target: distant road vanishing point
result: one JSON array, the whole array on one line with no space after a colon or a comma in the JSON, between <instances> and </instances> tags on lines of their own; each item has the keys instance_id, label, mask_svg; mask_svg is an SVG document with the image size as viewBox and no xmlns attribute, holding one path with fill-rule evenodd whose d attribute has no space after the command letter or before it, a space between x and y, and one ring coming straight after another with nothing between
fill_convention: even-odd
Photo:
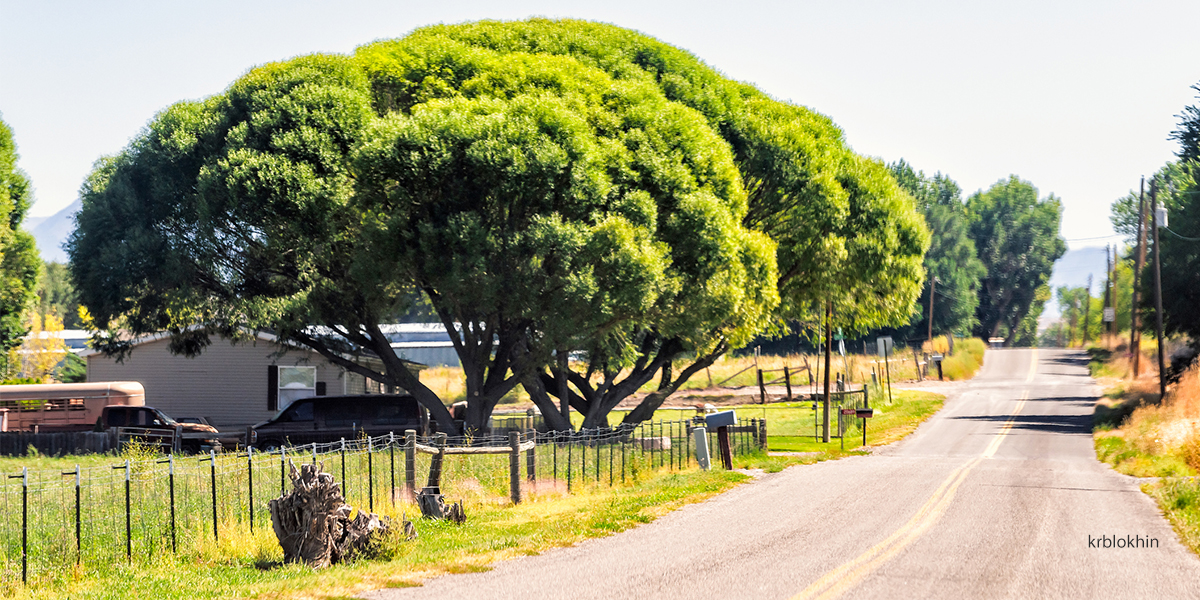
<instances>
[{"instance_id":1,"label":"distant road vanishing point","mask_svg":"<svg viewBox=\"0 0 1200 600\"><path fill-rule=\"evenodd\" d=\"M366 595L371 599L520 598L605 599L620 598L716 599L1073 598L1200 598L1200 561L1181 545L1151 499L1139 491L1137 480L1116 473L1095 459L1091 435L1091 413L1099 391L1087 373L1085 354L1076 351L1011 349L989 351L980 374L953 393L942 410L906 440L871 455L790 468L621 534L496 564L492 571L440 577L417 588L381 590Z\"/></svg>"}]
</instances>

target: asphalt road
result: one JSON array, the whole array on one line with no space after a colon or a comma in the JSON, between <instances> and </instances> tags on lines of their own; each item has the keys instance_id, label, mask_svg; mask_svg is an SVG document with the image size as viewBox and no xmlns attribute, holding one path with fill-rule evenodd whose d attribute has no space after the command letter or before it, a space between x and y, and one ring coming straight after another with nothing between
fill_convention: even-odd
<instances>
[{"instance_id":1,"label":"asphalt road","mask_svg":"<svg viewBox=\"0 0 1200 600\"><path fill-rule=\"evenodd\" d=\"M1090 430L1092 405L1099 391L1087 374L1083 353L1052 350L989 350L981 373L950 396L944 409L903 442L864 456L787 469L627 532L534 556L498 563L492 571L442 577L415 588L376 591L366 596L373 599L460 598L718 598L775 599L842 598L1200 598L1200 561L1182 546L1150 498L1139 492L1137 480L1117 474L1094 459ZM1103 548L1105 537L1151 547Z\"/></svg>"}]
</instances>

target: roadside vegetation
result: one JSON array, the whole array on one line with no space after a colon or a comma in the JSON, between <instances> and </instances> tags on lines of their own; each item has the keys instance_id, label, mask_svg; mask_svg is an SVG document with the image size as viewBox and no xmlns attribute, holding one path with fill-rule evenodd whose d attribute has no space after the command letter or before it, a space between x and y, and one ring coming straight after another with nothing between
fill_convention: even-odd
<instances>
[{"instance_id":1,"label":"roadside vegetation","mask_svg":"<svg viewBox=\"0 0 1200 600\"><path fill-rule=\"evenodd\" d=\"M315 571L302 565L283 565L280 547L269 529L260 528L253 536L244 530L225 530L220 544L210 543L189 554L173 557L167 552L126 565L118 563L62 569L44 574L28 586L20 585L20 573L6 573L0 592L11 598L121 599L126 598L339 598L370 589L418 585L422 579L445 574L485 570L490 562L574 544L586 539L610 535L652 520L680 506L710 497L749 479L744 473L715 470L705 472L694 468L681 471L643 471L639 482L611 488L604 484L578 485L569 496L550 486L516 506L495 502L475 502L467 505L469 520L461 525L417 519L418 538L410 541L392 537L379 548L377 558ZM393 518L420 513L414 504L399 505Z\"/></svg>"},{"instance_id":2,"label":"roadside vegetation","mask_svg":"<svg viewBox=\"0 0 1200 600\"><path fill-rule=\"evenodd\" d=\"M1097 405L1094 415L1094 441L1097 457L1121 473L1137 477L1156 478L1142 486L1143 491L1154 498L1185 544L1195 553L1200 554L1200 481L1195 477L1200 471L1200 363L1184 372L1178 383L1170 387L1164 400L1159 395L1155 376L1134 379L1114 379L1129 373L1129 359L1121 353L1110 356L1107 351L1092 349L1091 371L1109 385Z\"/></svg>"}]
</instances>

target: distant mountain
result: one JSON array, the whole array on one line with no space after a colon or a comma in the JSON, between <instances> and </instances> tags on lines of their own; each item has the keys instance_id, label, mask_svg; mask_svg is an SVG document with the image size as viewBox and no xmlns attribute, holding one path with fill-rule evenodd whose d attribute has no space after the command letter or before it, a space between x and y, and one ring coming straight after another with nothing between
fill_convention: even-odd
<instances>
[{"instance_id":1,"label":"distant mountain","mask_svg":"<svg viewBox=\"0 0 1200 600\"><path fill-rule=\"evenodd\" d=\"M1106 249L1099 247L1086 247L1067 251L1055 264L1048 284L1053 291L1062 286L1073 287L1083 287L1087 285L1088 276L1092 275L1092 293L1096 294L1103 288L1106 266ZM1046 304L1039 321L1039 328L1043 328L1058 319L1060 315L1056 299L1053 295Z\"/></svg>"},{"instance_id":2,"label":"distant mountain","mask_svg":"<svg viewBox=\"0 0 1200 600\"><path fill-rule=\"evenodd\" d=\"M81 201L77 200L57 213L48 217L26 217L23 227L35 237L42 259L47 261L54 262L67 263L67 258L63 245L75 227L74 216L81 208Z\"/></svg>"}]
</instances>

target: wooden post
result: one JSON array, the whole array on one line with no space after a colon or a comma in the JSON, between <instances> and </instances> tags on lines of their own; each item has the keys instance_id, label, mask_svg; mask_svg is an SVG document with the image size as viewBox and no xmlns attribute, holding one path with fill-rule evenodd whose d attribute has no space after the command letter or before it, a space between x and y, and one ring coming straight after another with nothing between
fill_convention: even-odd
<instances>
[{"instance_id":1,"label":"wooden post","mask_svg":"<svg viewBox=\"0 0 1200 600\"><path fill-rule=\"evenodd\" d=\"M521 500L520 481L520 461L519 457L520 451L520 440L519 433L515 431L509 431L510 461L510 485L511 499L514 504L519 504Z\"/></svg>"},{"instance_id":2,"label":"wooden post","mask_svg":"<svg viewBox=\"0 0 1200 600\"><path fill-rule=\"evenodd\" d=\"M1152 233L1154 249L1154 276L1155 298L1156 332L1158 344L1158 358L1160 398L1165 400L1166 388L1165 348L1163 342L1163 310L1161 280L1161 251L1157 210L1157 180L1151 184L1151 203Z\"/></svg>"},{"instance_id":3,"label":"wooden post","mask_svg":"<svg viewBox=\"0 0 1200 600\"><path fill-rule=\"evenodd\" d=\"M437 433L434 440L435 445L438 449L438 453L432 456L430 471L427 483L427 487L433 487L440 488L440 478L445 452L446 441L447 437L445 433Z\"/></svg>"},{"instance_id":4,"label":"wooden post","mask_svg":"<svg viewBox=\"0 0 1200 600\"><path fill-rule=\"evenodd\" d=\"M759 420L759 434L760 448L766 452L768 449L767 424L766 418Z\"/></svg>"},{"instance_id":5,"label":"wooden post","mask_svg":"<svg viewBox=\"0 0 1200 600\"><path fill-rule=\"evenodd\" d=\"M787 401L792 401L792 391L790 379L790 373L789 368L785 365L783 369L784 370L786 390L787 397Z\"/></svg>"},{"instance_id":6,"label":"wooden post","mask_svg":"<svg viewBox=\"0 0 1200 600\"><path fill-rule=\"evenodd\" d=\"M405 488L406 496L410 501L415 498L415 459L416 431L411 429L405 430Z\"/></svg>"},{"instance_id":7,"label":"wooden post","mask_svg":"<svg viewBox=\"0 0 1200 600\"><path fill-rule=\"evenodd\" d=\"M733 470L732 458L728 426L717 427L718 444L722 462L726 470Z\"/></svg>"},{"instance_id":8,"label":"wooden post","mask_svg":"<svg viewBox=\"0 0 1200 600\"><path fill-rule=\"evenodd\" d=\"M823 409L822 424L823 424L822 443L829 443L830 439L829 427L830 425L830 378L832 346L831 339L831 324L832 302L827 300L826 312L825 343L825 361Z\"/></svg>"},{"instance_id":9,"label":"wooden post","mask_svg":"<svg viewBox=\"0 0 1200 600\"><path fill-rule=\"evenodd\" d=\"M1131 312L1131 335L1130 348L1132 355L1132 378L1137 379L1140 374L1140 327L1138 309L1139 277L1145 261L1146 243L1145 216L1144 176L1141 180L1139 195L1138 227L1137 232L1138 244L1135 256L1134 278L1132 291Z\"/></svg>"},{"instance_id":10,"label":"wooden post","mask_svg":"<svg viewBox=\"0 0 1200 600\"><path fill-rule=\"evenodd\" d=\"M763 375L763 371L761 369L757 369L757 379L760 392L760 404L765 404L766 395Z\"/></svg>"}]
</instances>

